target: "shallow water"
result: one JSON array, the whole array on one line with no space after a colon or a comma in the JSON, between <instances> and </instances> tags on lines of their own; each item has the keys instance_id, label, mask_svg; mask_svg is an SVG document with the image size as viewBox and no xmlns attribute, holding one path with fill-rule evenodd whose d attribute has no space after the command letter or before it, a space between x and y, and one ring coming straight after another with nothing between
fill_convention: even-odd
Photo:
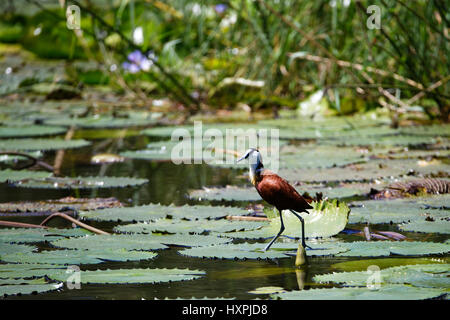
<instances>
[{"instance_id":1,"label":"shallow water","mask_svg":"<svg viewBox=\"0 0 450 320\"><path fill-rule=\"evenodd\" d=\"M79 290L70 290L65 287L60 291L20 297L11 297L11 299L145 299L218 297L244 299L267 298L270 295L255 295L247 292L260 287L275 286L290 290L306 289L318 286L310 279L317 274L329 273L334 270L331 265L340 262L359 259L355 258L332 257L310 258L307 267L303 270L294 269L295 257L272 261L240 261L192 258L179 255L177 246L169 249L158 251L158 256L155 260L132 262L106 262L101 264L80 266L89 270L113 268L186 268L206 271L206 275L196 280L158 284L126 285L89 285L83 284ZM150 183L137 187L78 191L67 191L15 188L0 184L0 202L21 201L31 201L62 198L66 196L85 197L115 197L126 205L141 205L151 203L174 204L178 205L196 203L186 197L189 189L198 189L204 186L243 185L248 183L242 171L209 167L205 165L176 165L166 162L152 162L140 160L128 160L122 163L103 165L93 165L88 162L93 154L103 152L116 152L131 147L137 149L146 145L150 139L146 137L131 137L123 139L114 139L108 149L102 148L103 140L95 140L92 146L79 149L66 151L62 173L68 176L131 176L148 179ZM446 240L445 236L414 233L403 233L413 240L441 241ZM44 217L19 217L10 220L32 223L40 223ZM114 227L114 223L91 223L96 227L109 231ZM379 230L396 230L390 225L379 225L372 228ZM341 234L337 236L351 240L362 240L361 237ZM55 226L68 226L68 223L54 220L50 225ZM55 155L50 153L44 159L51 164ZM246 206L246 203L229 202L228 205ZM349 226L357 229L363 226Z\"/></svg>"}]
</instances>

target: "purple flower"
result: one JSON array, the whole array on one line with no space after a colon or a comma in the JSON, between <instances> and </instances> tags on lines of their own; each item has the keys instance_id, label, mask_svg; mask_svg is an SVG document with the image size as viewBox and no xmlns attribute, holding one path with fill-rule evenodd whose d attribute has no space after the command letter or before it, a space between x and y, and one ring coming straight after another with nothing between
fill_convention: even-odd
<instances>
[{"instance_id":1,"label":"purple flower","mask_svg":"<svg viewBox=\"0 0 450 320\"><path fill-rule=\"evenodd\" d=\"M136 50L132 52L127 57L128 61L122 63L122 67L126 70L131 73L136 73L142 70L145 71L149 71L152 65L153 65L153 61L157 59L153 52L150 52L146 57L140 50Z\"/></svg>"},{"instance_id":2,"label":"purple flower","mask_svg":"<svg viewBox=\"0 0 450 320\"><path fill-rule=\"evenodd\" d=\"M217 14L222 14L226 11L227 7L227 5L225 4L216 4L214 8Z\"/></svg>"}]
</instances>

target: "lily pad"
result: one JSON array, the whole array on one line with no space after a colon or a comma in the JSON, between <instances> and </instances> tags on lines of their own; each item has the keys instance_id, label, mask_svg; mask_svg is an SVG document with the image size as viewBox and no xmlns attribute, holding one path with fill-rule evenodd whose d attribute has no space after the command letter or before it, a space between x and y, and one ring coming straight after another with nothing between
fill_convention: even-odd
<instances>
[{"instance_id":1,"label":"lily pad","mask_svg":"<svg viewBox=\"0 0 450 320\"><path fill-rule=\"evenodd\" d=\"M26 179L18 181L13 184L16 187L34 188L43 189L85 189L108 188L112 188L134 186L138 186L147 183L148 179L143 179L128 177L62 177L64 178L56 177L47 177L49 178L37 179Z\"/></svg>"},{"instance_id":2,"label":"lily pad","mask_svg":"<svg viewBox=\"0 0 450 320\"><path fill-rule=\"evenodd\" d=\"M349 250L338 254L335 256L360 257L374 257L379 256L402 255L421 255L444 254L450 251L450 244L442 243L410 241L412 242L403 241L399 242L385 241L359 241L355 242L349 242L341 243L338 245L348 249Z\"/></svg>"},{"instance_id":3,"label":"lily pad","mask_svg":"<svg viewBox=\"0 0 450 320\"><path fill-rule=\"evenodd\" d=\"M347 137L344 139L336 141L327 141L331 144L336 144L348 146L383 146L387 147L396 146L411 146L428 145L432 145L438 143L443 140L436 138L432 136L421 136L405 135L400 134L396 135L385 135L374 137L363 136L351 137Z\"/></svg>"},{"instance_id":4,"label":"lily pad","mask_svg":"<svg viewBox=\"0 0 450 320\"><path fill-rule=\"evenodd\" d=\"M235 207L217 206L190 206L186 205L182 206L166 206L158 204L150 204L150 205L122 208L117 208L91 211L87 211L80 212L80 215L83 219L101 221L118 221L141 222L146 222L153 221L160 218L168 217L192 220L202 219L221 218L230 215L243 215L247 213L247 211L243 209Z\"/></svg>"},{"instance_id":5,"label":"lily pad","mask_svg":"<svg viewBox=\"0 0 450 320\"><path fill-rule=\"evenodd\" d=\"M428 220L420 221L415 221L405 224L398 225L400 229L406 231L418 232L427 233L433 233L450 234L450 221L443 219L438 219L434 221L426 221Z\"/></svg>"},{"instance_id":6,"label":"lily pad","mask_svg":"<svg viewBox=\"0 0 450 320\"><path fill-rule=\"evenodd\" d=\"M272 298L276 299L291 300L418 300L429 299L439 297L444 294L441 289L412 287L401 285L391 285L393 286L383 287L378 290L371 290L367 288L341 288L319 289L315 289L296 291L285 292L272 295Z\"/></svg>"},{"instance_id":7,"label":"lily pad","mask_svg":"<svg viewBox=\"0 0 450 320\"><path fill-rule=\"evenodd\" d=\"M0 170L0 183L3 183L9 181L14 182L26 179L44 179L49 177L53 174L52 173L44 171L19 170L15 170L8 169L4 170Z\"/></svg>"},{"instance_id":8,"label":"lily pad","mask_svg":"<svg viewBox=\"0 0 450 320\"><path fill-rule=\"evenodd\" d=\"M424 201L430 201L436 197L442 197L442 202L449 197L441 195L440 196L430 197L430 200L426 200L426 198L411 198L387 200L373 200L353 202L349 219L349 223L363 223L367 222L376 224L377 223L398 223L411 221L421 221L428 217L435 219L446 217L450 214L448 210L432 209L430 206L426 207Z\"/></svg>"},{"instance_id":9,"label":"lily pad","mask_svg":"<svg viewBox=\"0 0 450 320\"><path fill-rule=\"evenodd\" d=\"M26 254L18 252L2 256L2 260L6 262L22 263L37 264L41 263L46 264L65 265L96 264L105 261L127 261L146 260L155 258L158 255L152 252L140 251L130 251L123 249L117 249L113 250L107 249L100 249L98 250L60 250L42 251L38 253Z\"/></svg>"},{"instance_id":10,"label":"lily pad","mask_svg":"<svg viewBox=\"0 0 450 320\"><path fill-rule=\"evenodd\" d=\"M132 224L118 226L113 230L123 233L153 233L157 232L174 233L190 233L201 234L205 232L219 232L221 233L234 231L251 230L258 228L266 223L262 223L245 221L231 221L224 219L214 220L187 221L176 219L159 219L151 222Z\"/></svg>"},{"instance_id":11,"label":"lily pad","mask_svg":"<svg viewBox=\"0 0 450 320\"><path fill-rule=\"evenodd\" d=\"M431 264L425 265L421 264L419 265L410 265L387 268L380 271L379 277L380 285L393 284L407 284L419 287L437 288L450 289L450 268L450 264ZM321 283L328 282L342 283L348 286L366 286L370 273L365 271L357 271L353 272L346 272L318 275L313 278L313 280Z\"/></svg>"},{"instance_id":12,"label":"lily pad","mask_svg":"<svg viewBox=\"0 0 450 320\"><path fill-rule=\"evenodd\" d=\"M68 149L75 148L79 148L87 146L91 144L89 141L81 139L75 140L51 139L9 139L5 140L0 140L0 150L19 151L51 150Z\"/></svg>"},{"instance_id":13,"label":"lily pad","mask_svg":"<svg viewBox=\"0 0 450 320\"><path fill-rule=\"evenodd\" d=\"M40 293L57 290L63 287L63 283L48 283L43 279L39 279L35 280L21 280L19 285L15 283L0 285L0 296L20 295L35 294Z\"/></svg>"},{"instance_id":14,"label":"lily pad","mask_svg":"<svg viewBox=\"0 0 450 320\"><path fill-rule=\"evenodd\" d=\"M114 284L129 284L133 283L137 284L142 283L155 283L190 280L196 279L202 277L206 272L199 270L179 269L173 268L175 269L123 269L109 270L81 271L80 276L81 283ZM56 280L65 281L64 277Z\"/></svg>"},{"instance_id":15,"label":"lily pad","mask_svg":"<svg viewBox=\"0 0 450 320\"><path fill-rule=\"evenodd\" d=\"M155 124L157 120L151 117L145 118L119 118L104 116L98 116L100 117L92 116L94 117L76 118L58 118L46 120L44 124L63 126L73 126L83 128L119 128L132 127L145 126Z\"/></svg>"},{"instance_id":16,"label":"lily pad","mask_svg":"<svg viewBox=\"0 0 450 320\"><path fill-rule=\"evenodd\" d=\"M376 265L381 269L404 265L429 264L441 264L450 262L450 258L403 258L385 258L381 259L377 258L375 259L355 260L340 262L332 265L333 268L343 271L365 271L369 266Z\"/></svg>"},{"instance_id":17,"label":"lily pad","mask_svg":"<svg viewBox=\"0 0 450 320\"><path fill-rule=\"evenodd\" d=\"M344 167L328 168L318 168L305 170L297 169L280 169L278 174L291 182L300 181L309 183L314 182L355 181L361 181L392 177L396 177L408 174L412 172L418 174L426 175L434 173L449 171L449 165L438 161L426 162L408 159L402 160L373 160L366 163L348 165Z\"/></svg>"},{"instance_id":18,"label":"lily pad","mask_svg":"<svg viewBox=\"0 0 450 320\"><path fill-rule=\"evenodd\" d=\"M61 134L67 131L67 129L62 127L52 126L30 125L25 126L0 126L0 138L24 137L37 136L54 135Z\"/></svg>"},{"instance_id":19,"label":"lily pad","mask_svg":"<svg viewBox=\"0 0 450 320\"><path fill-rule=\"evenodd\" d=\"M63 229L50 228L46 229L36 228L31 229L15 228L0 228L0 246L3 243L32 243L39 242L50 241L61 238L69 237L73 237L84 236L92 233L91 232L81 228Z\"/></svg>"},{"instance_id":20,"label":"lily pad","mask_svg":"<svg viewBox=\"0 0 450 320\"><path fill-rule=\"evenodd\" d=\"M9 281L13 279L38 278L46 276L50 278L57 273L66 274L67 267L62 265L40 264L22 264L12 263L10 264L0 264L0 279L5 279Z\"/></svg>"}]
</instances>

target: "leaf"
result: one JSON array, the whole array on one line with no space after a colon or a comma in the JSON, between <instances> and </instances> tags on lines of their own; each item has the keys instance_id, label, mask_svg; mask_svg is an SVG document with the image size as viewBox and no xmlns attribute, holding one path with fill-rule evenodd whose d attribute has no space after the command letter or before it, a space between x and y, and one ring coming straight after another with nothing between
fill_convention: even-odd
<instances>
[{"instance_id":1,"label":"leaf","mask_svg":"<svg viewBox=\"0 0 450 320\"><path fill-rule=\"evenodd\" d=\"M74 140L52 139L9 139L5 140L0 140L0 150L17 151L53 150L79 148L87 146L91 144L90 142L82 139Z\"/></svg>"},{"instance_id":2,"label":"leaf","mask_svg":"<svg viewBox=\"0 0 450 320\"><path fill-rule=\"evenodd\" d=\"M43 277L45 276L50 277L57 273L66 274L67 267L61 265L41 264L21 264L14 263L10 264L0 264L0 279L5 279L9 280L13 279L36 278Z\"/></svg>"},{"instance_id":3,"label":"leaf","mask_svg":"<svg viewBox=\"0 0 450 320\"><path fill-rule=\"evenodd\" d=\"M10 284L0 285L0 296L5 296L16 295L20 294L23 295L40 293L57 290L63 287L63 283L47 283L42 279L37 280L29 280L25 281L21 280L22 284Z\"/></svg>"},{"instance_id":4,"label":"leaf","mask_svg":"<svg viewBox=\"0 0 450 320\"><path fill-rule=\"evenodd\" d=\"M266 287L260 287L250 291L247 293L254 294L272 294L279 293L287 291L281 287L272 286L268 286Z\"/></svg>"},{"instance_id":5,"label":"leaf","mask_svg":"<svg viewBox=\"0 0 450 320\"><path fill-rule=\"evenodd\" d=\"M107 284L156 283L192 280L202 277L206 272L199 270L179 269L175 268L173 269L123 269L109 270L81 271L80 276L81 283L90 284L88 283ZM56 280L65 281L64 277L57 278Z\"/></svg>"},{"instance_id":6,"label":"leaf","mask_svg":"<svg viewBox=\"0 0 450 320\"><path fill-rule=\"evenodd\" d=\"M423 220L425 221L415 221L408 223L399 225L399 229L406 231L418 232L427 233L433 233L450 234L450 224L449 217L445 218L447 219L438 218L433 221Z\"/></svg>"},{"instance_id":7,"label":"leaf","mask_svg":"<svg viewBox=\"0 0 450 320\"><path fill-rule=\"evenodd\" d=\"M243 209L235 207L217 206L190 206L186 205L182 206L166 206L158 204L151 204L142 206L123 208L117 208L100 210L84 212L80 212L80 215L83 219L99 221L118 221L141 222L146 222L153 221L160 218L168 217L192 220L202 219L221 218L230 215L243 215L247 213L247 211Z\"/></svg>"},{"instance_id":8,"label":"leaf","mask_svg":"<svg viewBox=\"0 0 450 320\"><path fill-rule=\"evenodd\" d=\"M31 125L26 125L22 126L0 126L0 138L11 137L25 137L36 136L55 135L65 133L67 129L62 127L53 126Z\"/></svg>"},{"instance_id":9,"label":"leaf","mask_svg":"<svg viewBox=\"0 0 450 320\"><path fill-rule=\"evenodd\" d=\"M51 177L40 179L31 179L18 181L13 184L15 187L19 187L45 189L87 189L108 188L112 188L134 186L138 186L147 183L148 179L141 179L129 177L66 177L62 178L58 177Z\"/></svg>"},{"instance_id":10,"label":"leaf","mask_svg":"<svg viewBox=\"0 0 450 320\"><path fill-rule=\"evenodd\" d=\"M69 127L73 126L83 128L117 128L134 127L151 125L156 123L156 120L151 117L134 118L119 118L107 116L91 116L93 117L77 118L57 118L45 120L45 124L63 126Z\"/></svg>"},{"instance_id":11,"label":"leaf","mask_svg":"<svg viewBox=\"0 0 450 320\"><path fill-rule=\"evenodd\" d=\"M420 264L416 265L410 265L387 268L380 271L380 278L379 276L380 285L384 286L392 284L407 284L419 287L450 289L450 273L449 264ZM346 272L318 275L314 276L313 280L319 282L323 283L327 282L342 283L348 286L366 286L370 272L364 271L356 271L354 272Z\"/></svg>"},{"instance_id":12,"label":"leaf","mask_svg":"<svg viewBox=\"0 0 450 320\"><path fill-rule=\"evenodd\" d=\"M449 165L438 161L427 163L415 160L405 160L373 160L366 163L348 165L344 167L328 168L318 168L305 170L295 169L280 169L278 174L282 177L292 182L299 181L309 183L316 182L354 181L372 180L382 178L402 176L412 172L422 175L449 171Z\"/></svg>"},{"instance_id":13,"label":"leaf","mask_svg":"<svg viewBox=\"0 0 450 320\"><path fill-rule=\"evenodd\" d=\"M71 237L84 236L92 233L82 228L62 229L50 228L46 229L36 228L31 229L21 228L0 228L0 246L3 243L30 243L39 242L50 241L61 238L67 237Z\"/></svg>"},{"instance_id":14,"label":"leaf","mask_svg":"<svg viewBox=\"0 0 450 320\"><path fill-rule=\"evenodd\" d=\"M388 200L378 200L358 201L352 203L351 212L349 218L349 223L363 223L367 222L376 224L377 223L396 223L412 221L418 221L422 220L426 217L431 217L435 219L448 216L448 210L430 209L432 208L426 209L425 202L438 201L439 197L441 199L439 203L443 203L449 199L449 195L439 195L441 196L429 197L429 199L420 197Z\"/></svg>"},{"instance_id":15,"label":"leaf","mask_svg":"<svg viewBox=\"0 0 450 320\"><path fill-rule=\"evenodd\" d=\"M187 221L178 219L159 219L151 222L132 224L118 226L113 229L117 232L126 233L150 233L155 232L178 233L201 234L205 232L212 232L219 233L244 230L252 230L260 227L263 223L244 221L238 221L240 222L225 220L227 219L213 220Z\"/></svg>"},{"instance_id":16,"label":"leaf","mask_svg":"<svg viewBox=\"0 0 450 320\"><path fill-rule=\"evenodd\" d=\"M355 242L349 242L341 243L338 245L348 249L349 250L338 254L335 256L360 257L374 257L379 256L402 255L420 255L443 254L450 251L450 244L442 243L413 241L409 242L405 241L398 242L386 241L359 241Z\"/></svg>"},{"instance_id":17,"label":"leaf","mask_svg":"<svg viewBox=\"0 0 450 320\"><path fill-rule=\"evenodd\" d=\"M44 171L40 171L20 170L15 170L7 169L5 170L0 170L0 183L3 183L9 181L14 182L26 179L43 179L51 176L53 174L52 173Z\"/></svg>"},{"instance_id":18,"label":"leaf","mask_svg":"<svg viewBox=\"0 0 450 320\"><path fill-rule=\"evenodd\" d=\"M314 289L297 291L293 291L272 295L271 297L276 299L291 300L418 300L429 299L439 297L445 294L440 289L421 288L399 285L391 285L393 286L383 287L378 290L371 290L367 288L342 288L320 289Z\"/></svg>"},{"instance_id":19,"label":"leaf","mask_svg":"<svg viewBox=\"0 0 450 320\"><path fill-rule=\"evenodd\" d=\"M60 250L42 251L38 253L26 254L18 252L2 256L3 261L7 262L37 264L41 263L44 264L67 265L92 264L100 263L106 260L109 261L127 261L146 260L155 258L158 255L152 252L138 251L128 251L124 249L102 249L98 250Z\"/></svg>"},{"instance_id":20,"label":"leaf","mask_svg":"<svg viewBox=\"0 0 450 320\"><path fill-rule=\"evenodd\" d=\"M405 135L399 134L397 135L387 135L377 136L377 138L367 136L349 137L344 138L346 139L341 139L336 142L334 141L327 142L331 144L336 144L346 146L383 146L387 147L398 146L408 146L433 145L438 143L442 140L436 138L432 136L421 136Z\"/></svg>"}]
</instances>

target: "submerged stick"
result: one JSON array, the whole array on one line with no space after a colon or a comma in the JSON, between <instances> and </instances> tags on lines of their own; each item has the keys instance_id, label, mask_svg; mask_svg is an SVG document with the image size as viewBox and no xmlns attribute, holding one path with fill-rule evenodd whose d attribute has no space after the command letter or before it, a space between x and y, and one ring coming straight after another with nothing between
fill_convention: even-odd
<instances>
[{"instance_id":1,"label":"submerged stick","mask_svg":"<svg viewBox=\"0 0 450 320\"><path fill-rule=\"evenodd\" d=\"M109 233L88 225L77 220L63 213L57 212L47 217L39 226L43 226L49 221L55 217L60 217L69 221L85 229L97 234L109 235Z\"/></svg>"},{"instance_id":2,"label":"submerged stick","mask_svg":"<svg viewBox=\"0 0 450 320\"><path fill-rule=\"evenodd\" d=\"M243 216L226 216L226 219L229 220L247 221L270 221L270 219L265 217L261 217Z\"/></svg>"}]
</instances>

